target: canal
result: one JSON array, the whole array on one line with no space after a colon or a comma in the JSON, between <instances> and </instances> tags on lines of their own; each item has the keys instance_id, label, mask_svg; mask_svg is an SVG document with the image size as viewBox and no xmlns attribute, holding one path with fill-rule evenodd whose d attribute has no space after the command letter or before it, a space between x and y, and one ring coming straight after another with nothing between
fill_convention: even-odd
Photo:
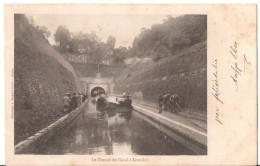
<instances>
[{"instance_id":1,"label":"canal","mask_svg":"<svg viewBox=\"0 0 260 166\"><path fill-rule=\"evenodd\" d=\"M194 153L163 132L146 121L144 116L135 111L123 109L100 111L96 110L95 103L89 102L82 116L78 117L74 126L68 129L64 129L61 133L56 135L43 145L37 148L37 154L61 154L92 155L99 155L97 154L106 155L194 155Z\"/></svg>"}]
</instances>

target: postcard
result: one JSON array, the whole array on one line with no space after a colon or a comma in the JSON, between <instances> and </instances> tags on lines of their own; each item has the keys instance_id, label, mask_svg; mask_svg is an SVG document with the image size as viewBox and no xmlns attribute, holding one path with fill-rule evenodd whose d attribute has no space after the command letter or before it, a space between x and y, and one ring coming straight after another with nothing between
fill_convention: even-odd
<instances>
[{"instance_id":1,"label":"postcard","mask_svg":"<svg viewBox=\"0 0 260 166\"><path fill-rule=\"evenodd\" d=\"M6 4L4 17L5 25L5 81L6 165L13 165L253 165L257 164L257 82L256 17L256 4L251 4L167 5L115 5L59 4L55 5L39 4Z\"/></svg>"}]
</instances>

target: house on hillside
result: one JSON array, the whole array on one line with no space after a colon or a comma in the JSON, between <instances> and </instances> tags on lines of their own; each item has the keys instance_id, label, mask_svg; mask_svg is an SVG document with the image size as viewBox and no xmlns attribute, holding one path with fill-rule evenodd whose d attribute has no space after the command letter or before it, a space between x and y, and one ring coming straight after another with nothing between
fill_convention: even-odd
<instances>
[{"instance_id":1,"label":"house on hillside","mask_svg":"<svg viewBox=\"0 0 260 166\"><path fill-rule=\"evenodd\" d=\"M82 54L74 54L66 53L68 54L63 54L63 57L70 62L85 63L90 63L90 57L88 55Z\"/></svg>"}]
</instances>

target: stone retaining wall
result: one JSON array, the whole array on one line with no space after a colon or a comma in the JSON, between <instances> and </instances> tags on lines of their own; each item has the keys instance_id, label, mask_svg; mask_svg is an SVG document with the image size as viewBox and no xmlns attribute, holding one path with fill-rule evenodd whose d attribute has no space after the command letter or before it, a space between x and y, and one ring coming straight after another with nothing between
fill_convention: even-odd
<instances>
[{"instance_id":1,"label":"stone retaining wall","mask_svg":"<svg viewBox=\"0 0 260 166\"><path fill-rule=\"evenodd\" d=\"M47 141L54 135L62 129L71 127L73 123L75 123L77 118L83 113L87 104L87 101L84 103L79 107L74 110L68 114L64 116L58 120L47 127L41 130L32 136L21 142L16 145L14 150L15 152L15 154L26 154L32 152L36 146Z\"/></svg>"}]
</instances>

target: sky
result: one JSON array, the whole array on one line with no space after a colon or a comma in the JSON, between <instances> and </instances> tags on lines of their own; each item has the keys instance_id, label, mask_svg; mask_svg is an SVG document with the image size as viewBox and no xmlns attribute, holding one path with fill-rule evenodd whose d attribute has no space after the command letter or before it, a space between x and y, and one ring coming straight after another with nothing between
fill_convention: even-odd
<instances>
[{"instance_id":1,"label":"sky","mask_svg":"<svg viewBox=\"0 0 260 166\"><path fill-rule=\"evenodd\" d=\"M116 37L116 48L120 46L126 47L131 46L134 39L140 33L142 28L150 28L154 24L161 24L166 17L167 19L166 15L63 15L49 15L43 14L45 15L26 15L29 17L33 17L35 24L42 26L46 26L49 30L51 32L51 36L49 37L49 41L52 45L55 43L53 34L54 35L56 31L58 26L61 25L65 26L72 32L79 32L88 33L95 32L102 41L106 41L109 35Z\"/></svg>"}]
</instances>

